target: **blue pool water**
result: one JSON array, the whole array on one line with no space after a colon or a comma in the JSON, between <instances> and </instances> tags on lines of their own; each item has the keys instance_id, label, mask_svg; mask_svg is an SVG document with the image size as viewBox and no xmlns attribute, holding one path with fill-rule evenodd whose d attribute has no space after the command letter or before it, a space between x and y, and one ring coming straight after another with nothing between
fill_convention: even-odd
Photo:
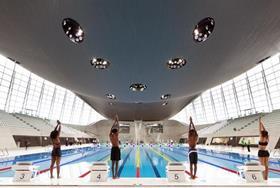
<instances>
[{"instance_id":1,"label":"blue pool water","mask_svg":"<svg viewBox=\"0 0 280 188\"><path fill-rule=\"evenodd\" d=\"M176 146L171 147L163 146L146 146L142 145L138 146L128 146L124 145L121 150L122 158L119 165L119 173L120 177L166 177L166 166L168 162L173 161L189 162L187 155L188 147ZM237 166L243 165L245 161L252 160L258 160L256 157L226 152L220 152L203 149L198 149L199 163L203 163L213 167L222 169L234 173L238 171ZM108 161L110 166L109 156L110 158L110 148L105 146L99 147L88 147L76 149L70 149L62 151L62 155L61 166L65 166L71 164L77 164L82 162L86 162L90 164L95 161ZM0 160L0 177L9 177L13 176L13 172L9 167L19 161L32 161L34 165L39 166L39 170L42 173L46 173L50 164L50 152L44 152L44 153L25 155ZM275 159L270 159L269 167L270 169L269 178L280 178L280 161ZM83 174L77 174L78 177ZM85 169L85 173L89 170Z\"/></svg>"}]
</instances>

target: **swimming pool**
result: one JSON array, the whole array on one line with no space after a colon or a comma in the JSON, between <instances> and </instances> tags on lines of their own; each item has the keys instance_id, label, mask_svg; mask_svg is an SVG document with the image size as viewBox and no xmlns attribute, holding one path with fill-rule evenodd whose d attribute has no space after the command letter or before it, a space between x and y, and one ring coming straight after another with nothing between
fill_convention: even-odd
<instances>
[{"instance_id":1,"label":"swimming pool","mask_svg":"<svg viewBox=\"0 0 280 188\"><path fill-rule=\"evenodd\" d=\"M166 177L166 166L168 162L175 161L180 161L185 163L189 163L187 155L188 148L183 146L173 146L173 147L154 145L141 145L137 146L129 145L123 145L121 150L122 156L119 166L119 177L138 177L145 178L150 177L157 178ZM213 151L214 150L199 149L198 152L199 158L199 162L210 166L214 168L218 168L230 173L237 174L237 166L242 165L245 161L252 160L258 160L257 157L238 154L234 153ZM71 165L85 163L90 164L94 161L108 161L110 166L110 147L106 146L101 146L99 147L88 147L63 150L61 164L62 168ZM34 165L39 166L39 174L43 174L48 172L50 163L50 151L42 153L18 156L12 158L2 159L0 162L0 177L12 177L14 173L11 169L12 165L19 161L32 161ZM271 158L269 169L270 167L269 178L280 178L280 161ZM89 173L88 168L83 168L82 172L78 172L74 175L81 178L86 177ZM186 172L188 174L188 168Z\"/></svg>"}]
</instances>

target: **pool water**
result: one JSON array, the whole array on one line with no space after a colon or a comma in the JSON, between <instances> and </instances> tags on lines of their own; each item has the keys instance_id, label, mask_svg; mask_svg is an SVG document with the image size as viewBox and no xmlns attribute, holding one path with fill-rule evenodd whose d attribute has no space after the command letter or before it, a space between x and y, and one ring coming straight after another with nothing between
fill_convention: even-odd
<instances>
[{"instance_id":1,"label":"pool water","mask_svg":"<svg viewBox=\"0 0 280 188\"><path fill-rule=\"evenodd\" d=\"M166 167L168 162L177 161L185 163L189 163L187 155L188 148L183 146L174 146L172 147L155 145L151 146L152 145L123 145L121 148L121 157L122 159L119 163L119 177L142 177L140 178L150 177L156 178L166 177ZM203 163L215 168L217 168L236 174L238 170L236 166L241 166L245 162L251 160L258 160L256 156L244 155L234 153L213 151L214 150L198 149L198 163ZM110 147L106 146L102 146L88 147L72 149L63 150L62 153L61 166L64 166L82 163L86 163L90 164L95 161L107 161L109 165L111 165L110 158ZM19 161L32 161L34 165L39 166L39 174L48 173L50 162L50 152L44 152L44 153L24 155L3 159L0 162L0 177L12 177L14 173L11 169L12 165ZM269 164L270 169L269 174L269 178L280 178L280 161L275 159L270 159ZM77 177L85 177L88 173L88 168L84 169L85 174L77 174Z\"/></svg>"}]
</instances>

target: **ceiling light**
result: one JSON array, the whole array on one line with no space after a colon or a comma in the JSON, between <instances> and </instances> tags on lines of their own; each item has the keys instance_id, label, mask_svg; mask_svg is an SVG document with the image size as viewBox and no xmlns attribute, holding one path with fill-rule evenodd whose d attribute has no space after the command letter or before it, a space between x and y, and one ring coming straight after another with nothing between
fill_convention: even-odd
<instances>
[{"instance_id":1,"label":"ceiling light","mask_svg":"<svg viewBox=\"0 0 280 188\"><path fill-rule=\"evenodd\" d=\"M106 59L100 58L93 58L90 62L93 67L94 65L94 68L99 69L105 69L109 67L110 66L110 62L105 60Z\"/></svg>"},{"instance_id":2,"label":"ceiling light","mask_svg":"<svg viewBox=\"0 0 280 188\"><path fill-rule=\"evenodd\" d=\"M210 17L209 17L202 19L195 27L193 31L193 39L197 42L203 42L207 40L214 29L215 23L214 19Z\"/></svg>"},{"instance_id":3,"label":"ceiling light","mask_svg":"<svg viewBox=\"0 0 280 188\"><path fill-rule=\"evenodd\" d=\"M146 85L139 83L135 83L130 86L130 90L135 91L143 91L148 87Z\"/></svg>"},{"instance_id":4,"label":"ceiling light","mask_svg":"<svg viewBox=\"0 0 280 188\"><path fill-rule=\"evenodd\" d=\"M172 96L169 94L164 94L166 95L162 95L161 98L162 100L166 100L170 98Z\"/></svg>"},{"instance_id":5,"label":"ceiling light","mask_svg":"<svg viewBox=\"0 0 280 188\"><path fill-rule=\"evenodd\" d=\"M171 69L178 69L182 67L186 64L186 60L182 58L172 58L174 59L170 59L167 63L168 68Z\"/></svg>"},{"instance_id":6,"label":"ceiling light","mask_svg":"<svg viewBox=\"0 0 280 188\"><path fill-rule=\"evenodd\" d=\"M162 106L166 106L168 103L169 102L166 102L162 103Z\"/></svg>"},{"instance_id":7,"label":"ceiling light","mask_svg":"<svg viewBox=\"0 0 280 188\"><path fill-rule=\"evenodd\" d=\"M112 94L106 94L106 97L109 99L115 100L116 98L116 96Z\"/></svg>"},{"instance_id":8,"label":"ceiling light","mask_svg":"<svg viewBox=\"0 0 280 188\"><path fill-rule=\"evenodd\" d=\"M65 33L69 38L72 42L77 43L81 43L83 41L84 37L84 32L79 23L74 20L70 18L64 18L62 22L62 26Z\"/></svg>"}]
</instances>

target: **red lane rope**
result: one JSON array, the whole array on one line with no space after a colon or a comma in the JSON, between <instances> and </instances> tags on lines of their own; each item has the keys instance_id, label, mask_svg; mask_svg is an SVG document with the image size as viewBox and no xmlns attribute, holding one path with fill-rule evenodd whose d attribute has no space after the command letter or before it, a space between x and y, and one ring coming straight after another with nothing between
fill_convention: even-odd
<instances>
[{"instance_id":1,"label":"red lane rope","mask_svg":"<svg viewBox=\"0 0 280 188\"><path fill-rule=\"evenodd\" d=\"M279 169L269 168L270 171L280 172L280 170Z\"/></svg>"},{"instance_id":2,"label":"red lane rope","mask_svg":"<svg viewBox=\"0 0 280 188\"><path fill-rule=\"evenodd\" d=\"M138 166L136 169L136 177L139 178L140 176L140 168Z\"/></svg>"},{"instance_id":3,"label":"red lane rope","mask_svg":"<svg viewBox=\"0 0 280 188\"><path fill-rule=\"evenodd\" d=\"M89 174L91 172L89 171L88 171L84 173L79 176L79 178L83 178Z\"/></svg>"},{"instance_id":4,"label":"red lane rope","mask_svg":"<svg viewBox=\"0 0 280 188\"><path fill-rule=\"evenodd\" d=\"M11 165L10 167L0 168L0 171L10 170L11 169Z\"/></svg>"}]
</instances>

